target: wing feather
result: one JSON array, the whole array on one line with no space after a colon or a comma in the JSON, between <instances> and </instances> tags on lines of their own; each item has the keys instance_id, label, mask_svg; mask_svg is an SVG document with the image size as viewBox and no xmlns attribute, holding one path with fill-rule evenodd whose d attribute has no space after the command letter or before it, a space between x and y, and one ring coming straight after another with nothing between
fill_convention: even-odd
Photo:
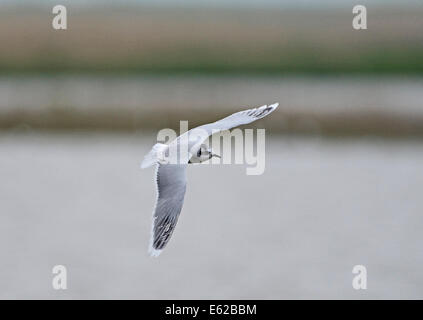
<instances>
[{"instance_id":1,"label":"wing feather","mask_svg":"<svg viewBox=\"0 0 423 320\"><path fill-rule=\"evenodd\" d=\"M157 199L153 215L152 231L149 251L151 256L158 256L167 244L168 243L177 223L179 215L182 209L186 187L186 171L187 165L162 164L158 164L156 170Z\"/></svg>"},{"instance_id":2,"label":"wing feather","mask_svg":"<svg viewBox=\"0 0 423 320\"><path fill-rule=\"evenodd\" d=\"M241 111L233 114L218 121L198 127L192 130L201 129L206 130L210 135L217 132L230 129L235 127L253 122L257 120L265 117L275 110L280 104L276 103L268 106L264 105L260 107Z\"/></svg>"}]
</instances>

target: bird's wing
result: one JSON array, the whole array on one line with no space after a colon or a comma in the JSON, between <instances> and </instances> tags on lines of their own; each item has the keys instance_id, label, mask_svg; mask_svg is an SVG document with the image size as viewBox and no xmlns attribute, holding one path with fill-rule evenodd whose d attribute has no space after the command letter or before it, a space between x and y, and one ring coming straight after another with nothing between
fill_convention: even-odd
<instances>
[{"instance_id":1,"label":"bird's wing","mask_svg":"<svg viewBox=\"0 0 423 320\"><path fill-rule=\"evenodd\" d=\"M186 187L186 171L187 165L169 164L157 164L156 176L157 190L157 200L153 215L152 232L149 251L152 256L158 256L168 242L173 232L183 205L184 198Z\"/></svg>"},{"instance_id":2,"label":"bird's wing","mask_svg":"<svg viewBox=\"0 0 423 320\"><path fill-rule=\"evenodd\" d=\"M237 112L227 117L215 122L198 127L192 130L201 129L206 130L209 135L223 130L227 130L235 127L253 122L266 116L272 112L280 105L276 103L269 106L265 105L260 107Z\"/></svg>"}]
</instances>

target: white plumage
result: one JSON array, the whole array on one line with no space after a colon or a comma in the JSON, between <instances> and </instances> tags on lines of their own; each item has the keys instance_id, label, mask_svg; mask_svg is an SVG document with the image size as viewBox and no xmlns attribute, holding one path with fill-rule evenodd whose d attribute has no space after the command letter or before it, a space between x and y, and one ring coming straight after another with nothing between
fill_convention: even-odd
<instances>
[{"instance_id":1,"label":"white plumage","mask_svg":"<svg viewBox=\"0 0 423 320\"><path fill-rule=\"evenodd\" d=\"M278 102L269 106L265 105L260 107L246 110L235 113L218 121L197 127L188 131L177 138L168 145L158 143L154 145L152 149L145 157L140 168L146 168L156 164L156 176L157 198L153 214L153 219L149 252L153 256L158 256L167 244L174 230L182 208L183 204L186 187L186 172L188 164L195 161L201 162L215 156L210 149L206 149L202 143L211 135L217 132L253 122L266 116L272 112L278 107Z\"/></svg>"}]
</instances>

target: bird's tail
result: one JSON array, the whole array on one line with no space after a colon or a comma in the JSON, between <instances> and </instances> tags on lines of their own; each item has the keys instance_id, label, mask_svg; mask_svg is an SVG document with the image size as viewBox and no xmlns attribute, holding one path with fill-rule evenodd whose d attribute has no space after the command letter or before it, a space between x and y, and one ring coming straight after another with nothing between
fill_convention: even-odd
<instances>
[{"instance_id":1,"label":"bird's tail","mask_svg":"<svg viewBox=\"0 0 423 320\"><path fill-rule=\"evenodd\" d=\"M161 158L163 153L168 147L166 144L156 143L152 148L148 154L144 157L144 159L141 164L141 168L143 169L151 166L156 164Z\"/></svg>"}]
</instances>

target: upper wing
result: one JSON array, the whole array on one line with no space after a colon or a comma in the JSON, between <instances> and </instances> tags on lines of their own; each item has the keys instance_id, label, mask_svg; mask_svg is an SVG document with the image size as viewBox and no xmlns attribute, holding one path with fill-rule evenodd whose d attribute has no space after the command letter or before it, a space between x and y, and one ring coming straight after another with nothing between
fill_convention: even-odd
<instances>
[{"instance_id":1,"label":"upper wing","mask_svg":"<svg viewBox=\"0 0 423 320\"><path fill-rule=\"evenodd\" d=\"M198 127L192 130L200 129L206 130L209 135L219 131L226 130L242 125L247 124L262 118L266 116L272 112L280 105L276 103L269 106L265 105L260 107L246 110L235 113L227 117L213 123L208 124Z\"/></svg>"},{"instance_id":2,"label":"upper wing","mask_svg":"<svg viewBox=\"0 0 423 320\"><path fill-rule=\"evenodd\" d=\"M152 256L158 256L168 242L173 232L183 205L184 198L186 187L186 171L187 165L167 164L157 164L156 176L157 190L158 195L156 204L153 215L153 219L152 232L149 251Z\"/></svg>"}]
</instances>

